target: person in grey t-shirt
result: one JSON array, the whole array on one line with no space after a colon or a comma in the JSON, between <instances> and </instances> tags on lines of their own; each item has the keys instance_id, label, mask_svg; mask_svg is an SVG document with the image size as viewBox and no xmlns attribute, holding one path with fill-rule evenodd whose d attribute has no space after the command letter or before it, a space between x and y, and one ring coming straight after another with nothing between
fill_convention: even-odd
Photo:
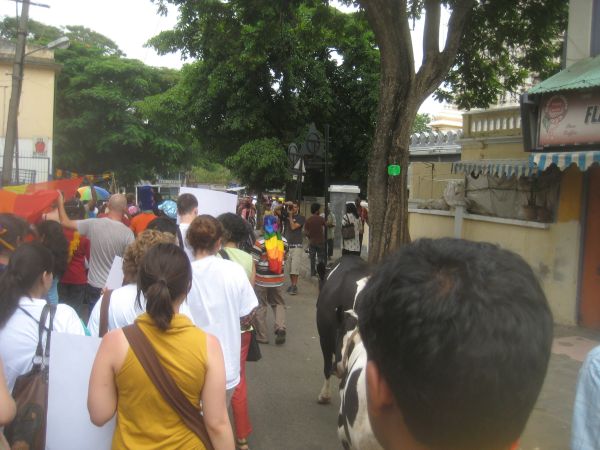
<instances>
[{"instance_id":1,"label":"person in grey t-shirt","mask_svg":"<svg viewBox=\"0 0 600 450\"><path fill-rule=\"evenodd\" d=\"M125 249L134 239L133 232L120 221L127 206L126 196L119 194L115 194L110 197L108 204L109 211L106 217L94 219L76 220L69 219L65 211L63 197L59 195L59 217L63 226L77 231L90 239L90 259L88 277L84 302L87 301L90 312L99 298L104 287L115 256L123 256Z\"/></svg>"},{"instance_id":2,"label":"person in grey t-shirt","mask_svg":"<svg viewBox=\"0 0 600 450\"><path fill-rule=\"evenodd\" d=\"M284 232L283 234L288 243L289 251L286 263L289 267L290 279L291 283L287 290L287 294L297 295L297 284L301 262L301 259L305 257L303 249L303 229L305 222L305 217L299 214L299 203L295 201L293 202L287 202L287 214L283 218Z\"/></svg>"}]
</instances>

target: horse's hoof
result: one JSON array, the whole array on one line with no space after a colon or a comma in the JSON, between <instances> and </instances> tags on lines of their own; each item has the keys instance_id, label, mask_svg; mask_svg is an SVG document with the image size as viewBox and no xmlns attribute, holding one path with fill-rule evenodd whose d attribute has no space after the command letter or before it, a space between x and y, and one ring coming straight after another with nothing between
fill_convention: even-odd
<instances>
[{"instance_id":1,"label":"horse's hoof","mask_svg":"<svg viewBox=\"0 0 600 450\"><path fill-rule=\"evenodd\" d=\"M331 399L332 398L328 397L319 396L318 399L318 403L324 405L329 404L331 403Z\"/></svg>"}]
</instances>

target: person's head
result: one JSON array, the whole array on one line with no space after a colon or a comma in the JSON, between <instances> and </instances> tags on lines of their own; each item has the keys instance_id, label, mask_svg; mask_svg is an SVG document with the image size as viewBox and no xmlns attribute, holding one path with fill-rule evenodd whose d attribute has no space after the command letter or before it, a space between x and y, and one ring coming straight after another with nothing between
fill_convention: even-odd
<instances>
[{"instance_id":1,"label":"person's head","mask_svg":"<svg viewBox=\"0 0 600 450\"><path fill-rule=\"evenodd\" d=\"M176 238L175 243L180 246L183 246L183 241L182 237L181 232L178 225L171 219L165 216L161 216L154 219L148 224L146 229L155 230L165 233L169 233L173 235L174 238Z\"/></svg>"},{"instance_id":2,"label":"person's head","mask_svg":"<svg viewBox=\"0 0 600 450\"><path fill-rule=\"evenodd\" d=\"M278 217L281 218L283 213L283 209L282 205L277 205L273 210L273 214Z\"/></svg>"},{"instance_id":3,"label":"person's head","mask_svg":"<svg viewBox=\"0 0 600 450\"><path fill-rule=\"evenodd\" d=\"M52 283L53 276L52 272L54 264L54 259L51 252L45 246L38 242L21 244L12 254L5 271L0 276L0 292L2 292L2 299L0 303L0 329L4 327L17 308L20 297L43 297L48 291Z\"/></svg>"},{"instance_id":4,"label":"person's head","mask_svg":"<svg viewBox=\"0 0 600 450\"><path fill-rule=\"evenodd\" d=\"M319 214L321 207L322 206L318 203L312 203L311 206L311 214Z\"/></svg>"},{"instance_id":5,"label":"person's head","mask_svg":"<svg viewBox=\"0 0 600 450\"><path fill-rule=\"evenodd\" d=\"M85 209L83 204L79 199L74 199L65 203L64 205L67 216L72 220L81 220L85 218Z\"/></svg>"},{"instance_id":6,"label":"person's head","mask_svg":"<svg viewBox=\"0 0 600 450\"><path fill-rule=\"evenodd\" d=\"M293 215L297 215L299 212L300 206L298 201L295 200L291 202L291 210L293 214Z\"/></svg>"},{"instance_id":7,"label":"person's head","mask_svg":"<svg viewBox=\"0 0 600 450\"><path fill-rule=\"evenodd\" d=\"M210 215L199 215L193 220L188 229L186 238L189 244L192 248L195 255L199 253L216 254L220 248L223 229L219 221Z\"/></svg>"},{"instance_id":8,"label":"person's head","mask_svg":"<svg viewBox=\"0 0 600 450\"><path fill-rule=\"evenodd\" d=\"M108 203L108 207L111 214L120 215L125 214L127 207L127 200L124 194L113 194L109 199Z\"/></svg>"},{"instance_id":9,"label":"person's head","mask_svg":"<svg viewBox=\"0 0 600 450\"><path fill-rule=\"evenodd\" d=\"M169 328L173 316L185 298L191 287L192 274L189 259L183 250L174 244L160 243L149 248L140 263L137 282L138 292L136 303L141 308L140 293L143 293L146 303L146 311L153 320L157 327L164 331Z\"/></svg>"},{"instance_id":10,"label":"person's head","mask_svg":"<svg viewBox=\"0 0 600 450\"><path fill-rule=\"evenodd\" d=\"M549 359L553 332L553 319L545 296L531 268L520 256L487 243L478 243L448 238L437 240L423 239L403 247L376 270L361 295L358 304L359 329L368 354L367 372L368 408L373 431L384 448L394 448L392 442L411 442L419 448L442 450L507 450L519 439L542 386Z\"/></svg>"},{"instance_id":11,"label":"person's head","mask_svg":"<svg viewBox=\"0 0 600 450\"><path fill-rule=\"evenodd\" d=\"M128 206L135 205L135 195L132 193L127 193L126 196L127 204Z\"/></svg>"},{"instance_id":12,"label":"person's head","mask_svg":"<svg viewBox=\"0 0 600 450\"><path fill-rule=\"evenodd\" d=\"M225 244L231 242L237 245L244 241L248 238L248 228L245 221L238 215L231 213L225 213L218 216L218 220L221 224L223 228L223 235L222 239Z\"/></svg>"},{"instance_id":13,"label":"person's head","mask_svg":"<svg viewBox=\"0 0 600 450\"><path fill-rule=\"evenodd\" d=\"M192 194L188 193L180 194L177 200L177 212L180 216L191 215L198 216L198 202L196 197Z\"/></svg>"},{"instance_id":14,"label":"person's head","mask_svg":"<svg viewBox=\"0 0 600 450\"><path fill-rule=\"evenodd\" d=\"M0 258L6 260L19 245L24 242L25 238L29 232L29 225L24 219L9 213L0 213Z\"/></svg>"},{"instance_id":15,"label":"person's head","mask_svg":"<svg viewBox=\"0 0 600 450\"><path fill-rule=\"evenodd\" d=\"M37 229L40 241L43 245L51 251L54 259L54 265L52 271L55 277L60 278L66 270L68 264L69 254L69 243L64 235L62 227L58 222L51 220L45 220L38 224Z\"/></svg>"},{"instance_id":16,"label":"person's head","mask_svg":"<svg viewBox=\"0 0 600 450\"><path fill-rule=\"evenodd\" d=\"M125 283L132 283L136 281L139 267L142 259L146 253L151 247L160 243L171 244L176 244L176 239L174 235L168 232L164 232L154 229L146 229L138 235L134 241L125 250L123 258L123 271Z\"/></svg>"},{"instance_id":17,"label":"person's head","mask_svg":"<svg viewBox=\"0 0 600 450\"><path fill-rule=\"evenodd\" d=\"M346 205L346 213L349 214L353 214L357 219L359 216L359 215L355 204L351 202L347 202Z\"/></svg>"}]
</instances>

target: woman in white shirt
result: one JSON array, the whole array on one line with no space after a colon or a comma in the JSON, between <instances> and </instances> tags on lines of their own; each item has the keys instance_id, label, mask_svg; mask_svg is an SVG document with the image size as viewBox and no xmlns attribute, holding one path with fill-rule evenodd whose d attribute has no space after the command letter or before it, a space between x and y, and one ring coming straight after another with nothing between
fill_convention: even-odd
<instances>
[{"instance_id":1,"label":"woman in white shirt","mask_svg":"<svg viewBox=\"0 0 600 450\"><path fill-rule=\"evenodd\" d=\"M354 227L354 237L350 239L342 239L342 255L350 254L360 256L361 248L359 236L362 231L362 224L355 204L351 202L346 202L346 211L342 219L342 228L343 228L350 224Z\"/></svg>"},{"instance_id":2,"label":"woman in white shirt","mask_svg":"<svg viewBox=\"0 0 600 450\"><path fill-rule=\"evenodd\" d=\"M259 304L246 273L240 264L214 256L221 247L221 240L223 229L219 221L208 215L200 215L193 220L187 232L187 239L194 252L195 259L192 263L192 287L188 295L188 304L196 325L219 339L224 354L226 373L226 386L229 400L240 379L240 355L241 349L240 324Z\"/></svg>"},{"instance_id":3,"label":"woman in white shirt","mask_svg":"<svg viewBox=\"0 0 600 450\"><path fill-rule=\"evenodd\" d=\"M176 244L176 237L172 234L163 232L153 229L147 229L138 235L133 243L126 248L123 259L124 286L112 291L108 310L107 331L126 326L133 323L137 317L145 311L145 299L140 291L140 302L142 309L136 305L136 298L138 294L137 279L139 264L148 250L155 245L161 243ZM92 336L99 336L100 320L100 315L103 298L101 297L96 303L89 319L88 328ZM191 317L185 301L181 307L180 312Z\"/></svg>"},{"instance_id":4,"label":"woman in white shirt","mask_svg":"<svg viewBox=\"0 0 600 450\"><path fill-rule=\"evenodd\" d=\"M3 362L8 390L12 392L16 378L28 372L32 367L32 362L38 342L39 320L46 301L45 297L52 284L53 276L52 270L54 262L51 252L40 243L27 243L18 247L11 256L7 268L0 277L0 358ZM76 312L68 305L58 304L53 323L53 331L80 335L84 335L84 328ZM50 326L48 318L45 326Z\"/></svg>"}]
</instances>

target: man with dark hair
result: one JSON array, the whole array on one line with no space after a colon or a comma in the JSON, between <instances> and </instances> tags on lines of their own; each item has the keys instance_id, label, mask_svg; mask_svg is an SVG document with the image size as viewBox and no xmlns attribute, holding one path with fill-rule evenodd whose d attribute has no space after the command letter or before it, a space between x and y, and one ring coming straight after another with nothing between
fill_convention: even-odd
<instances>
[{"instance_id":1,"label":"man with dark hair","mask_svg":"<svg viewBox=\"0 0 600 450\"><path fill-rule=\"evenodd\" d=\"M550 356L553 328L553 319L545 296L530 266L520 256L490 244L451 239L430 240L422 239L404 247L384 264L371 278L359 299L358 312L360 332L367 351L367 392L369 417L375 436L385 449L420 450L507 450L515 448L541 389Z\"/></svg>"},{"instance_id":2,"label":"man with dark hair","mask_svg":"<svg viewBox=\"0 0 600 450\"><path fill-rule=\"evenodd\" d=\"M284 229L283 234L289 246L289 251L286 263L289 267L290 285L286 291L291 295L297 295L298 290L297 285L302 258L304 258L303 243L303 236L302 232L305 222L305 218L299 212L299 204L297 201L287 202L287 217L283 217L283 225Z\"/></svg>"},{"instance_id":3,"label":"man with dark hair","mask_svg":"<svg viewBox=\"0 0 600 450\"><path fill-rule=\"evenodd\" d=\"M320 263L325 264L326 257L325 252L325 237L326 221L320 214L321 205L318 203L313 203L311 206L311 216L306 221L304 228L305 233L309 240L309 252L311 276L317 276L317 264Z\"/></svg>"},{"instance_id":4,"label":"man with dark hair","mask_svg":"<svg viewBox=\"0 0 600 450\"><path fill-rule=\"evenodd\" d=\"M198 214L198 200L193 194L187 193L182 193L177 200L177 211L179 218L179 226L184 245L184 249L190 261L194 261L193 251L187 240L187 231L191 223Z\"/></svg>"}]
</instances>

